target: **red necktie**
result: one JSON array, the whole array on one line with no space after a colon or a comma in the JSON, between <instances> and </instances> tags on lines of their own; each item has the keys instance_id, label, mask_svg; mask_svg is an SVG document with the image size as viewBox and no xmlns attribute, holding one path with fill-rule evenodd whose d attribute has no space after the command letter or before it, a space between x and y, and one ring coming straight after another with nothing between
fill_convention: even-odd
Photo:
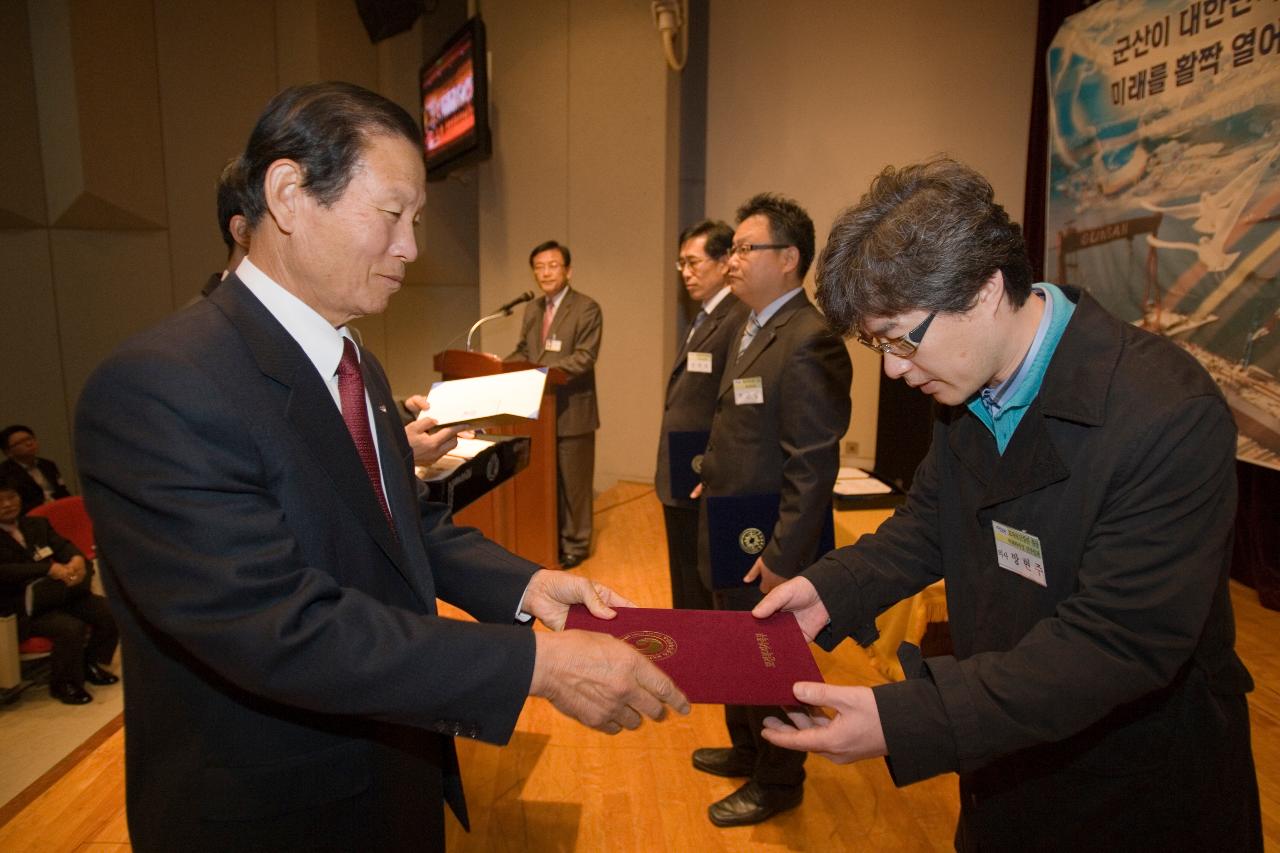
<instances>
[{"instance_id":1,"label":"red necktie","mask_svg":"<svg viewBox=\"0 0 1280 853\"><path fill-rule=\"evenodd\" d=\"M391 531L395 533L396 528L385 497L365 401L365 389L355 346L351 339L343 337L343 354L338 366L339 395L342 414Z\"/></svg>"}]
</instances>

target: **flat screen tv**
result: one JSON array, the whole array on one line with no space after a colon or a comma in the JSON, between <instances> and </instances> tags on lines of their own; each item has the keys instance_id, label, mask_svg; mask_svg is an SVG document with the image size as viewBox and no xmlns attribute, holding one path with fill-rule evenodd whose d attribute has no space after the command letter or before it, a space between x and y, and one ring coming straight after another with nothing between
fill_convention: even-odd
<instances>
[{"instance_id":1,"label":"flat screen tv","mask_svg":"<svg viewBox=\"0 0 1280 853\"><path fill-rule=\"evenodd\" d=\"M488 115L488 91L485 28L479 16L470 19L439 51L435 58L425 63L420 72L420 87L423 115L424 145L428 180L440 180L458 166L487 159L492 151Z\"/></svg>"}]
</instances>

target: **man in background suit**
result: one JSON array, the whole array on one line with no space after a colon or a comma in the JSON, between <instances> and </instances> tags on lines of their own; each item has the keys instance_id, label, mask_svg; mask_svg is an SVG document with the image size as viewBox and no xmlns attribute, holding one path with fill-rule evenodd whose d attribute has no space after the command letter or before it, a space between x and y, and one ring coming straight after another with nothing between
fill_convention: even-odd
<instances>
[{"instance_id":1,"label":"man in background suit","mask_svg":"<svg viewBox=\"0 0 1280 853\"><path fill-rule=\"evenodd\" d=\"M24 515L33 508L46 502L70 496L71 492L64 481L56 464L51 460L39 457L39 443L32 428L19 424L13 424L0 431L0 444L7 458L0 466L0 476L12 484L19 492L22 502L21 511Z\"/></svg>"},{"instance_id":2,"label":"man in background suit","mask_svg":"<svg viewBox=\"0 0 1280 853\"><path fill-rule=\"evenodd\" d=\"M563 712L610 734L688 705L669 679L626 644L597 634L559 630L573 601L607 615L624 600L603 586L528 563L469 529L454 527L444 506L423 501L386 377L376 359L352 342L347 322L383 310L417 254L413 228L426 196L419 130L403 108L349 83L317 83L285 89L267 105L243 153L251 254L211 296L124 343L89 378L77 409L77 451L130 677L125 702L127 799L131 839L135 850L436 850L444 846L443 800L467 823L452 736L506 742L527 695L544 696ZM443 619L436 612L437 596L471 613L478 623ZM558 631L534 633L516 623L532 616Z\"/></svg>"},{"instance_id":3,"label":"man in background suit","mask_svg":"<svg viewBox=\"0 0 1280 853\"><path fill-rule=\"evenodd\" d=\"M219 177L216 195L216 208L219 230L228 253L226 264L222 272L212 274L201 290L201 295L206 297L237 268L249 251L249 232L243 209L242 197L243 191L243 178L240 158L236 157L228 161Z\"/></svg>"},{"instance_id":4,"label":"man in background suit","mask_svg":"<svg viewBox=\"0 0 1280 853\"><path fill-rule=\"evenodd\" d=\"M507 360L523 360L558 368L569 376L569 381L557 388L557 450L559 539L560 561L565 568L575 568L589 555L591 542L595 431L599 426L594 367L599 355L602 333L602 314L596 301L569 286L572 275L571 256L568 247L551 240L534 247L529 256L530 267L543 296L527 304L523 317L519 341Z\"/></svg>"},{"instance_id":5,"label":"man in background suit","mask_svg":"<svg viewBox=\"0 0 1280 853\"><path fill-rule=\"evenodd\" d=\"M669 559L673 606L682 609L713 609L711 593L698 574L698 509L687 488L672 489L671 453L672 433L709 433L717 399L720 380L730 355L730 349L746 320L747 310L727 286L728 254L733 238L733 229L721 221L704 220L685 230L680 239L677 266L688 294L700 304L669 375L660 437L654 487L663 507ZM693 466L693 480L701 466L702 453L676 463Z\"/></svg>"},{"instance_id":6,"label":"man in background suit","mask_svg":"<svg viewBox=\"0 0 1280 853\"><path fill-rule=\"evenodd\" d=\"M821 530L830 514L832 489L839 469L839 442L849 423L852 368L846 347L829 329L801 286L815 253L814 229L808 214L793 201L770 193L754 196L739 209L729 265L730 288L752 312L735 338L731 358L719 385L716 412L702 468L700 543L700 573L711 587L707 502L722 496L779 495L779 517L764 548L743 581L759 583L714 592L718 608L749 611L770 590L817 559ZM802 802L805 753L778 748L762 738L763 720L778 709L726 706L726 721L733 747L696 749L693 756L694 767L715 775L749 777L743 787L709 807L710 820L721 827L754 824Z\"/></svg>"}]
</instances>

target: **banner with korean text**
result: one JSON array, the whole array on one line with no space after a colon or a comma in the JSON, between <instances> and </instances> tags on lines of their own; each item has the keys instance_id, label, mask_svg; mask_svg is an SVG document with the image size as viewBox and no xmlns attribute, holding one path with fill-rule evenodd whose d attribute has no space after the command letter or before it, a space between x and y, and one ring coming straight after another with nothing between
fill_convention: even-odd
<instances>
[{"instance_id":1,"label":"banner with korean text","mask_svg":"<svg viewBox=\"0 0 1280 853\"><path fill-rule=\"evenodd\" d=\"M1280 469L1280 284L1280 0L1103 0L1065 21L1046 56L1050 93L1050 153L1046 223L1046 272L1051 281L1085 287L1115 315L1175 340L1205 365L1224 390L1240 428L1239 458Z\"/></svg>"}]
</instances>

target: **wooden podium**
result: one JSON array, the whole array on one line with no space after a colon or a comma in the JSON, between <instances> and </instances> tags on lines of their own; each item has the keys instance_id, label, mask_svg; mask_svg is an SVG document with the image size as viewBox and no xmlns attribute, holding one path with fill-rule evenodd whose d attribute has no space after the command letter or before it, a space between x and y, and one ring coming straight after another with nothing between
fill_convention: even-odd
<instances>
[{"instance_id":1,"label":"wooden podium","mask_svg":"<svg viewBox=\"0 0 1280 853\"><path fill-rule=\"evenodd\" d=\"M454 515L457 523L477 527L493 540L523 557L549 568L559 569L556 428L556 387L567 382L567 375L555 368L547 368L548 377L537 420L522 422L516 426L489 428L490 433L531 436L529 467ZM541 366L526 362L504 362L494 354L445 349L434 357L434 366L446 381L537 368Z\"/></svg>"}]
</instances>

